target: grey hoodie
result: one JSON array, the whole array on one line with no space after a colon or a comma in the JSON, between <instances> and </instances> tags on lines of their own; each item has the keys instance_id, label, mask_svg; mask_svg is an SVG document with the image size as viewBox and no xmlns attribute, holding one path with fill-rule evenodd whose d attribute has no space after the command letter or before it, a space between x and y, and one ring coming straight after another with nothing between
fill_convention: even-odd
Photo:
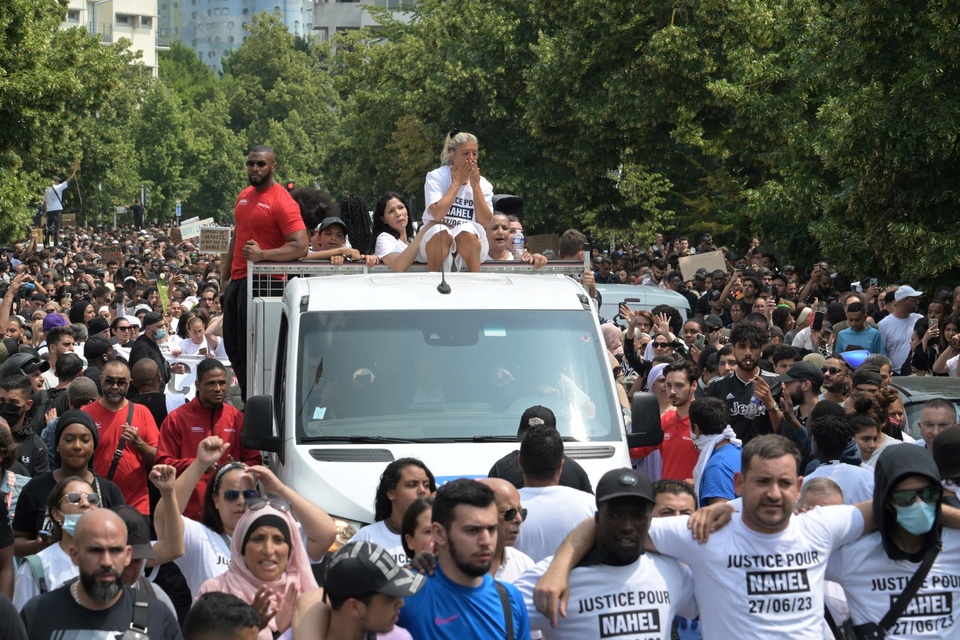
<instances>
[{"instance_id":1,"label":"grey hoodie","mask_svg":"<svg viewBox=\"0 0 960 640\"><path fill-rule=\"evenodd\" d=\"M927 551L935 545L940 536L941 522L941 510L939 501L936 506L936 516L932 530L926 537L924 546L917 554L908 554L895 545L892 534L897 526L895 509L890 503L890 496L897 484L908 476L924 476L929 478L939 486L941 481L938 469L929 450L915 446L895 446L884 449L878 459L875 471L875 488L873 502L873 510L886 554L892 560L906 560L912 562L920 562Z\"/></svg>"}]
</instances>

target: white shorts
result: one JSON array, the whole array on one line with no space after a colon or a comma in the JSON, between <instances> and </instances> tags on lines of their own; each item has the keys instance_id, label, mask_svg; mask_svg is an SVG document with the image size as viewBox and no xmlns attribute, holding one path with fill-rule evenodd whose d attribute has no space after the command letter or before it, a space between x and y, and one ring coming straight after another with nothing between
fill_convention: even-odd
<instances>
[{"instance_id":1,"label":"white shorts","mask_svg":"<svg viewBox=\"0 0 960 640\"><path fill-rule=\"evenodd\" d=\"M457 246L456 239L459 234L466 233L478 237L481 243L480 252L481 259L489 253L489 246L485 230L477 222L469 221L454 227L450 227L442 224L436 224L426 231L418 249L416 261L422 263L427 263L426 246L429 240L439 233L447 233L451 235L453 240L449 256L445 257L443 267L444 271L450 271L455 263L457 271L466 270L466 264L457 253Z\"/></svg>"}]
</instances>

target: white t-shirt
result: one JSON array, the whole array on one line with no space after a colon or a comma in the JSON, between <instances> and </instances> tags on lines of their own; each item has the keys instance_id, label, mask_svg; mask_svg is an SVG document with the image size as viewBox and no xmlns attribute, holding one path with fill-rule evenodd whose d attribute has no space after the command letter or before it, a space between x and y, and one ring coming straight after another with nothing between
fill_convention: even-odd
<instances>
[{"instance_id":1,"label":"white t-shirt","mask_svg":"<svg viewBox=\"0 0 960 640\"><path fill-rule=\"evenodd\" d=\"M960 362L960 355L951 358L947 360L946 365L948 372L950 376L957 376L958 366L958 362Z\"/></svg>"},{"instance_id":2,"label":"white t-shirt","mask_svg":"<svg viewBox=\"0 0 960 640\"><path fill-rule=\"evenodd\" d=\"M528 511L528 516L521 526L515 547L530 557L534 562L538 562L549 556L554 555L561 542L582 521L595 515L596 508L594 495L565 486L550 486L548 487L525 487L520 489L521 503Z\"/></svg>"},{"instance_id":3,"label":"white t-shirt","mask_svg":"<svg viewBox=\"0 0 960 640\"><path fill-rule=\"evenodd\" d=\"M207 339L205 335L200 344L195 343L191 338L187 337L183 339L177 344L183 355L198 355L202 348L205 356L209 351L209 347ZM213 352L213 354L216 358L226 360L228 357L225 351L223 340L215 336L213 338L217 345Z\"/></svg>"},{"instance_id":4,"label":"white t-shirt","mask_svg":"<svg viewBox=\"0 0 960 640\"><path fill-rule=\"evenodd\" d=\"M230 543L230 537L225 534L219 534L200 523L189 518L183 517L185 550L184 555L175 560L183 575L192 594L198 593L201 586L208 579L219 576L227 570L231 556Z\"/></svg>"},{"instance_id":5,"label":"white t-shirt","mask_svg":"<svg viewBox=\"0 0 960 640\"><path fill-rule=\"evenodd\" d=\"M536 565L531 558L514 547L505 547L503 560L496 572L494 578L499 581L513 584L527 571Z\"/></svg>"},{"instance_id":6,"label":"white t-shirt","mask_svg":"<svg viewBox=\"0 0 960 640\"><path fill-rule=\"evenodd\" d=\"M552 557L544 559L514 583L523 596L530 621L530 630L539 629L551 640L581 640L589 638L623 638L631 640L670 639L672 621L676 615L692 618L697 615L693 581L689 570L673 559L647 553L631 564L620 566L597 564L582 564L571 571L567 617L559 619L557 628L551 628L548 620L536 610L533 599L534 586L549 566Z\"/></svg>"},{"instance_id":7,"label":"white t-shirt","mask_svg":"<svg viewBox=\"0 0 960 640\"><path fill-rule=\"evenodd\" d=\"M58 588L68 581L76 578L79 574L79 569L72 561L68 554L62 550L59 544L55 544L42 550L37 554L41 560L46 586L48 592ZM24 561L16 571L14 586L13 603L19 612L30 599L41 594L39 586L28 562Z\"/></svg>"},{"instance_id":8,"label":"white t-shirt","mask_svg":"<svg viewBox=\"0 0 960 640\"><path fill-rule=\"evenodd\" d=\"M811 327L807 326L800 330L793 339L791 346L809 351L815 351L811 337Z\"/></svg>"},{"instance_id":9,"label":"white t-shirt","mask_svg":"<svg viewBox=\"0 0 960 640\"><path fill-rule=\"evenodd\" d=\"M821 464L811 473L804 478L804 483L813 478L822 477L832 480L840 486L844 497L844 503L850 505L865 501L872 500L874 488L874 474L872 470L863 467L832 460L829 464Z\"/></svg>"},{"instance_id":10,"label":"white t-shirt","mask_svg":"<svg viewBox=\"0 0 960 640\"><path fill-rule=\"evenodd\" d=\"M401 253L406 249L408 245L404 244L400 239L395 237L391 234L383 231L377 238L375 248L375 255L381 259L385 256L395 253Z\"/></svg>"},{"instance_id":11,"label":"white t-shirt","mask_svg":"<svg viewBox=\"0 0 960 640\"><path fill-rule=\"evenodd\" d=\"M62 196L63 192L68 188L68 181L48 187L45 191L44 198L44 202L47 212L63 211Z\"/></svg>"},{"instance_id":12,"label":"white t-shirt","mask_svg":"<svg viewBox=\"0 0 960 640\"><path fill-rule=\"evenodd\" d=\"M692 571L705 640L789 638L793 640L822 640L824 577L827 561L834 550L857 539L863 532L863 517L855 507L842 505L817 508L800 516L793 516L785 530L775 534L759 533L745 526L740 513L736 513L729 524L711 535L707 543L701 544L693 539L687 527L688 517L654 518L651 524L649 538L662 554L685 561Z\"/></svg>"},{"instance_id":13,"label":"white t-shirt","mask_svg":"<svg viewBox=\"0 0 960 640\"><path fill-rule=\"evenodd\" d=\"M442 199L447 192L452 182L451 166L446 165L429 172L426 177L424 189L426 206L422 219L423 225L436 219L429 213L429 207ZM450 226L458 226L466 222L477 222L474 200L473 189L469 182L460 188L450 209L444 218L444 223ZM480 185L484 200L492 213L493 186L489 181L481 176Z\"/></svg>"},{"instance_id":14,"label":"white t-shirt","mask_svg":"<svg viewBox=\"0 0 960 640\"><path fill-rule=\"evenodd\" d=\"M861 467L867 467L871 469L874 469L881 453L885 449L889 446L903 444L903 441L899 440L888 435L884 434L883 442L876 448L869 459L861 463Z\"/></svg>"},{"instance_id":15,"label":"white t-shirt","mask_svg":"<svg viewBox=\"0 0 960 640\"><path fill-rule=\"evenodd\" d=\"M891 360L894 372L899 372L908 359L910 352L911 335L915 324L922 316L917 313L912 313L907 318L901 319L891 314L883 318L877 325L882 337L887 356Z\"/></svg>"},{"instance_id":16,"label":"white t-shirt","mask_svg":"<svg viewBox=\"0 0 960 640\"><path fill-rule=\"evenodd\" d=\"M853 624L857 625L867 622L879 622L889 609L893 600L899 596L920 564L903 560L893 561L884 552L880 532L874 532L837 551L830 559L827 570L828 579L837 581L844 588ZM947 638L960 638L960 626L952 605L960 603L960 531L944 528L942 532L943 547L917 594L886 637L890 639Z\"/></svg>"},{"instance_id":17,"label":"white t-shirt","mask_svg":"<svg viewBox=\"0 0 960 640\"><path fill-rule=\"evenodd\" d=\"M384 521L379 521L361 528L351 540L351 542L365 541L374 543L382 547L401 565L406 564L409 560L403 547L400 534L395 534L388 529Z\"/></svg>"}]
</instances>

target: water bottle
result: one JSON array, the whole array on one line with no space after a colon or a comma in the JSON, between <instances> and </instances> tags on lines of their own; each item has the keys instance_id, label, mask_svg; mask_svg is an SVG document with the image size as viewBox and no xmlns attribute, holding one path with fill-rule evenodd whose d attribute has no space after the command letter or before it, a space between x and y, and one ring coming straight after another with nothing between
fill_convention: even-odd
<instances>
[{"instance_id":1,"label":"water bottle","mask_svg":"<svg viewBox=\"0 0 960 640\"><path fill-rule=\"evenodd\" d=\"M512 249L513 255L515 260L521 260L523 255L525 244L525 239L522 230L518 230L515 235L513 240Z\"/></svg>"}]
</instances>

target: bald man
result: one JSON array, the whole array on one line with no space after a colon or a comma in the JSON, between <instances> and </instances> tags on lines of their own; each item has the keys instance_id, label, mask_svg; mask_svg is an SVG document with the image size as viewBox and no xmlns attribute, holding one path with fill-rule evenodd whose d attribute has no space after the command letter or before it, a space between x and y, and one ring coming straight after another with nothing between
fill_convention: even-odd
<instances>
[{"instance_id":1,"label":"bald man","mask_svg":"<svg viewBox=\"0 0 960 640\"><path fill-rule=\"evenodd\" d=\"M175 616L158 600L122 585L122 574L131 561L132 549L127 543L127 530L122 518L108 509L94 509L83 515L76 525L73 544L69 550L70 557L79 569L79 580L32 599L23 608L22 615L30 640L51 640L57 637L103 637L103 631L116 632L118 636L130 628L132 619L141 632L149 628L156 638L183 640ZM146 615L133 617L134 604L140 597L147 602Z\"/></svg>"},{"instance_id":2,"label":"bald man","mask_svg":"<svg viewBox=\"0 0 960 640\"><path fill-rule=\"evenodd\" d=\"M500 581L512 583L528 569L534 566L534 560L514 546L527 511L521 508L521 500L519 492L513 484L500 478L485 478L478 481L488 486L494 491L498 514L498 529L497 542L491 563L490 575Z\"/></svg>"}]
</instances>

